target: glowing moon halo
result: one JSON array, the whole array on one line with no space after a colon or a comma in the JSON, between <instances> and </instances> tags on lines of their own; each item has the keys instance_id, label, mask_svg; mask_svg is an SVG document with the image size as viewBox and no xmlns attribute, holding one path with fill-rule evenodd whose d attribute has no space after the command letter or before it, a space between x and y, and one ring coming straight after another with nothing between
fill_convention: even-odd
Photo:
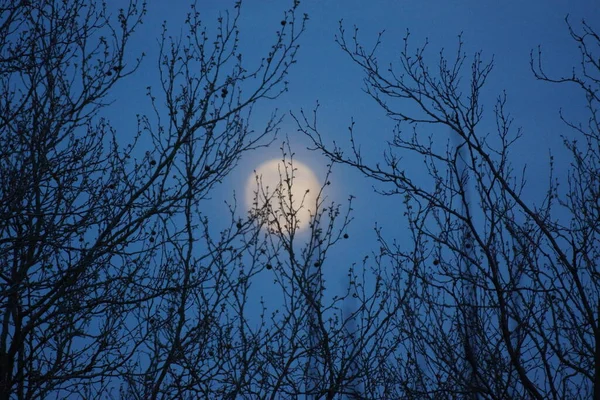
<instances>
[{"instance_id":1,"label":"glowing moon halo","mask_svg":"<svg viewBox=\"0 0 600 400\"><path fill-rule=\"evenodd\" d=\"M294 170L292 175L292 170L288 160L284 163L280 160L274 159L263 163L253 171L247 180L246 189L246 203L249 210L260 209L268 202L282 227L286 224L285 217L290 211L288 184L285 179L290 178L292 204L291 209L295 210L299 230L307 229L310 220L315 211L317 196L321 187L315 174L308 166L296 160L292 162Z\"/></svg>"}]
</instances>

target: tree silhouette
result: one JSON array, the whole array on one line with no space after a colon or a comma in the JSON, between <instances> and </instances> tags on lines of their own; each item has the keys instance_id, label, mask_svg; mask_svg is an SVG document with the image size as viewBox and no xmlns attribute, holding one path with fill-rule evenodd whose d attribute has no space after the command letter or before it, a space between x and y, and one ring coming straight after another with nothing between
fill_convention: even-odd
<instances>
[{"instance_id":1,"label":"tree silhouette","mask_svg":"<svg viewBox=\"0 0 600 400\"><path fill-rule=\"evenodd\" d=\"M349 153L328 145L316 127L317 114L296 116L297 125L332 162L316 198L294 194L295 154L287 141L281 146L280 183L268 189L257 176L256 201L249 212L230 201L228 216L212 215L206 204L214 190L237 166L244 154L273 142L281 120L275 112L260 130L251 124L254 107L286 92L288 72L297 59L298 46L308 18L294 0L274 25L272 42L265 54L244 54L240 43L244 4L236 2L216 19L213 28L204 24L199 7L193 2L179 36L172 36L165 23L159 36L158 81L147 83L148 112L134 116L138 128L132 135L111 125L108 106L116 87L145 66L144 54L131 53L131 41L147 12L143 0L130 0L116 7L96 0L0 1L0 399L69 398L102 399L244 398L383 399L410 398L600 398L600 329L599 325L600 127L598 122L599 38L591 26L567 27L581 51L581 66L571 75L556 79L545 73L540 52L532 53L531 66L536 77L547 82L576 84L584 92L591 118L581 123L562 117L575 136L564 143L572 155L568 181L559 186L552 174L544 202L532 206L522 194L524 178L511 167L510 152L521 133L512 127L505 96L500 96L491 119L497 127L496 135L483 135L484 114L480 94L493 66L476 53L467 73L461 46L453 59L442 56L437 70L428 69L426 46L412 54L406 36L399 73L380 69L375 52L361 46L356 34L350 42L341 25L338 44L366 73L366 90L398 125L381 164L372 164L359 152L353 126ZM332 256L332 249L350 237L352 196L345 207L326 198L333 162L352 166L380 183L383 193L400 197L411 234L411 243L397 243L378 232L379 248L347 268ZM412 153L424 158L431 181L417 181L399 164L400 156ZM330 269L347 274L347 287L338 294L325 277ZM299 217L304 209L311 210L310 222ZM419 108L402 108L402 101Z\"/></svg>"},{"instance_id":2,"label":"tree silhouette","mask_svg":"<svg viewBox=\"0 0 600 400\"><path fill-rule=\"evenodd\" d=\"M387 264L388 273L414 279L414 284L390 293L402 305L392 318L399 344L380 365L381 380L375 385L366 385L365 398L432 398L525 399L600 398L599 318L600 306L600 280L598 274L600 239L600 126L598 118L600 71L598 52L600 37L585 21L578 30L567 21L569 31L580 50L581 62L568 77L552 78L544 70L540 51L531 55L531 67L536 78L551 83L574 83L580 87L587 102L589 121L572 121L561 114L562 120L572 129L573 139L565 137L564 144L571 156L571 164L557 166L551 156L547 191L541 203L532 205L523 193L526 178L511 166L511 151L523 132L513 128L505 94L499 95L492 114L484 113L481 93L494 65L476 52L469 65L460 40L456 54L450 57L441 52L435 69L431 67L428 44L411 51L409 35L405 36L398 66L383 67L376 54L382 45L381 34L372 49L363 47L356 30L349 36L341 23L337 40L342 50L365 72L365 90L397 125L381 162L371 162L360 150L360 137L352 121L348 148L330 144L317 128L318 110L296 116L297 125L330 160L356 169L380 184L380 193L401 198L413 241L397 245L380 233L381 257L378 262ZM401 166L401 158L412 155L423 160L429 180L423 180ZM553 174L556 168L569 168L567 182L559 182ZM498 128L493 134L487 133L491 123Z\"/></svg>"},{"instance_id":3,"label":"tree silhouette","mask_svg":"<svg viewBox=\"0 0 600 400\"><path fill-rule=\"evenodd\" d=\"M217 19L213 33L200 19L200 12L193 3L180 37L170 35L165 24L159 40L159 82L147 82L149 113L137 115L137 133L128 136L111 126L106 109L116 84L138 71L145 55L132 56L128 45L147 12L144 1L131 0L115 11L102 1L0 1L0 107L0 184L0 293L2 320L0 331L0 398L170 399L175 398L327 398L354 393L389 349L376 346L391 334L391 320L400 304L384 302L392 288L377 282L374 292L366 289L367 277L352 266L347 292L331 297L321 271L336 262L327 258L331 248L346 237L351 217L339 204L328 203L322 189L313 206L306 198L293 199L294 157L289 147L283 147L280 189L270 193L262 184L257 186L257 197L271 196L273 200L245 212L232 203L229 218L214 218L203 208L213 189L233 170L245 152L270 144L281 120L275 113L261 132L249 126L254 104L277 97L287 89L287 71L295 63L299 40L307 19L296 0L282 16L268 54L244 56L239 46L242 5L239 1ZM282 302L269 302L259 288L267 279ZM311 221L298 221L301 208L312 210ZM357 304L351 313L343 311L350 298ZM299 223L309 225L307 234L300 238Z\"/></svg>"},{"instance_id":4,"label":"tree silhouette","mask_svg":"<svg viewBox=\"0 0 600 400\"><path fill-rule=\"evenodd\" d=\"M68 397L93 398L122 397L143 399L210 393L210 382L221 382L219 392L233 396L242 389L249 364L230 367L235 359L257 348L254 338L234 349L233 335L244 313L240 302L248 285L236 256L254 246L257 233L250 219L216 234L209 229L210 219L202 210L202 200L233 169L243 153L265 144L265 139L278 127L275 116L260 133L249 129L250 110L259 100L275 98L286 89L285 75L296 57L297 41L304 28L304 19L297 16L297 1L283 16L286 25L278 29L268 56L245 60L238 48L241 3L218 19L214 36L204 28L194 5L185 22L187 32L182 38L170 37L165 26L160 42L160 85L149 83L148 92L151 114L138 116L138 132L128 139L101 116L107 97L117 82L136 72L144 55L132 61L127 48L146 11L145 2L132 0L113 11L104 2L73 1L2 1L0 26L1 144L0 292L2 319L0 338L0 398ZM151 143L149 151L138 150Z\"/></svg>"}]
</instances>

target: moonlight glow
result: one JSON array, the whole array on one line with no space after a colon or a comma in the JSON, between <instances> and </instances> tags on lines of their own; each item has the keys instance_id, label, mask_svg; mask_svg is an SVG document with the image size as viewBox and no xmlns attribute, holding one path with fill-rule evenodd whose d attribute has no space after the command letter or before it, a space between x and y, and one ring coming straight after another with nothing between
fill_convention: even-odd
<instances>
[{"instance_id":1,"label":"moonlight glow","mask_svg":"<svg viewBox=\"0 0 600 400\"><path fill-rule=\"evenodd\" d=\"M316 200L320 187L317 177L309 167L297 161L293 161L293 175L289 160L284 167L282 160L271 160L260 165L248 178L246 186L246 202L249 209L261 208L268 203L271 209L269 218L272 222L276 217L282 227L288 224L290 212L295 212L298 223L298 229L302 230L308 228L310 220L315 211L316 205ZM290 201L290 194L289 187L291 187L291 204Z\"/></svg>"}]
</instances>

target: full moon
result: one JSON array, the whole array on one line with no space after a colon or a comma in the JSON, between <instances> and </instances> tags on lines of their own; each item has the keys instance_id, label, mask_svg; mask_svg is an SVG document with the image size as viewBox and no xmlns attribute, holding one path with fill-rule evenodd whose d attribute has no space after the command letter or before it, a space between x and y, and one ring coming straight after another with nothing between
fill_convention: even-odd
<instances>
[{"instance_id":1,"label":"full moon","mask_svg":"<svg viewBox=\"0 0 600 400\"><path fill-rule=\"evenodd\" d=\"M278 225L287 231L291 223L298 231L306 229L309 225L311 217L315 213L317 197L321 188L318 179L312 170L304 164L295 160L291 162L274 159L262 164L254 170L247 180L246 189L246 203L249 210L268 210L265 215L269 220L271 226Z\"/></svg>"}]
</instances>

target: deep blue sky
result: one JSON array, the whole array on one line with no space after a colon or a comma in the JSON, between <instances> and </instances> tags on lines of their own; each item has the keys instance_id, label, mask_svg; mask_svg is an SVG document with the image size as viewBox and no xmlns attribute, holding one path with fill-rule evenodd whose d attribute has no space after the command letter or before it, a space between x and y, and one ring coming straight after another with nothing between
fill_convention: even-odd
<instances>
[{"instance_id":1,"label":"deep blue sky","mask_svg":"<svg viewBox=\"0 0 600 400\"><path fill-rule=\"evenodd\" d=\"M563 85L557 86L536 81L529 68L529 52L541 44L548 73L567 74L579 61L577 48L569 36L564 19L568 13L575 28L583 17L592 22L600 20L600 2L593 0L558 1L554 0L463 1L437 0L426 1L406 0L302 0L301 11L309 15L307 30L302 39L298 62L289 75L290 91L276 101L263 103L257 110L255 122L257 130L275 106L283 113L312 110L317 100L321 103L320 124L327 142L347 143L347 127L351 118L355 118L357 137L367 159L377 160L393 126L376 104L362 90L362 73L339 48L334 41L341 18L349 31L357 25L364 44L373 43L379 31L386 30L379 55L384 59L396 61L406 29L410 30L413 47L420 46L427 37L430 45L431 67L435 67L439 49L445 47L449 54L456 49L458 33L463 33L464 49L468 55L483 49L484 58L495 58L495 67L484 90L487 117L491 117L495 98L505 89L508 96L508 108L514 118L514 127L522 127L524 136L513 152L513 161L517 166L528 165L528 197L533 202L546 186L549 150L555 154L559 173L567 161L561 154L561 135L572 134L559 120L558 111L562 106L566 114L580 120L584 116L583 99L578 91ZM373 193L372 184L353 171L337 166L332 179L330 197L342 202L351 194L355 196L354 221L349 230L350 238L339 246L333 255L341 267L358 262L376 246L373 228L376 222L384 226L388 235L402 240L407 230L400 198L384 198ZM189 1L172 1L151 1L145 22L134 38L134 50L148 54L139 72L117 88L109 117L124 136L135 127L135 114L149 112L149 102L144 96L146 85L158 87L156 67L157 41L162 21L167 20L171 34L179 34ZM318 176L325 172L325 159L318 154L306 151L307 140L298 133L292 118L287 117L282 126L282 136L271 148L249 155L227 181L215 191L206 209L216 218L226 210L223 201L231 199L233 190L241 194L249 171L267 159L279 157L278 144L289 134L299 160L314 167ZM270 44L283 12L292 3L284 0L249 0L243 3L242 26L242 49L246 57L261 56ZM208 27L214 26L219 11L232 7L233 1L201 0L196 3ZM494 125L480 126L493 132Z\"/></svg>"}]
</instances>

